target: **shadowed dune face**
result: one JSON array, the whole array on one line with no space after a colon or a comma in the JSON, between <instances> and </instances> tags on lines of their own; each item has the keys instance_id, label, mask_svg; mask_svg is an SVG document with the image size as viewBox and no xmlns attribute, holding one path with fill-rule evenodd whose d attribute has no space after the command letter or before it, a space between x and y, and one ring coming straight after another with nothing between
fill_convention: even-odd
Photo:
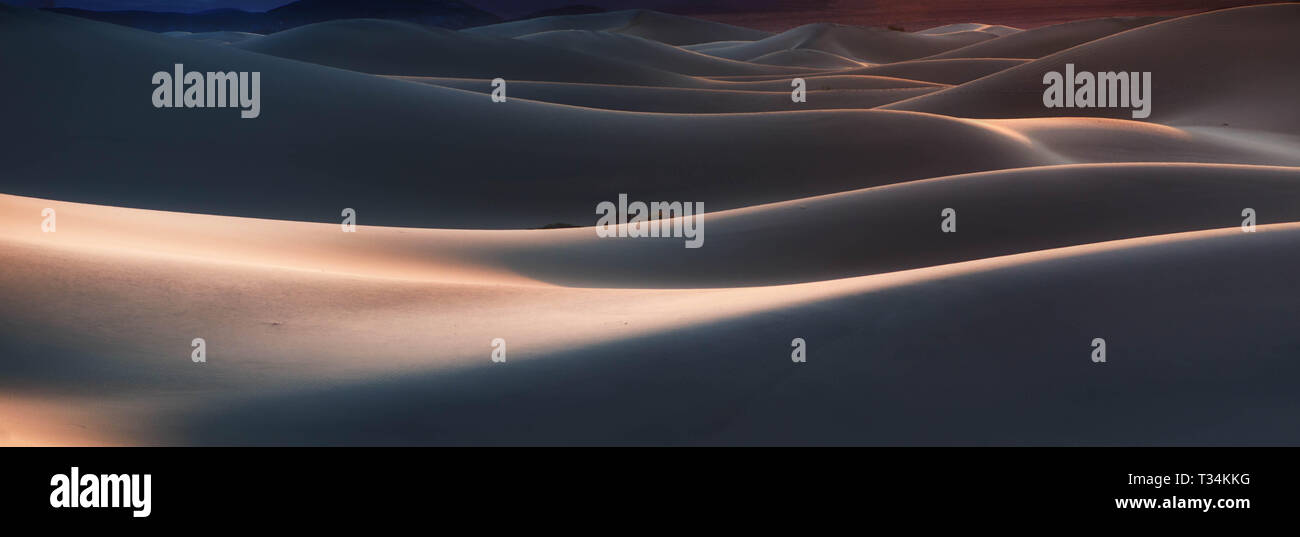
<instances>
[{"instance_id":1,"label":"shadowed dune face","mask_svg":"<svg viewBox=\"0 0 1300 537\"><path fill-rule=\"evenodd\" d=\"M146 350L128 339L119 361L136 367L104 367L121 377L103 384L102 400L164 390L183 401L150 406L152 429L133 441L159 443L615 442L730 442L1007 443L1103 442L1222 443L1293 442L1272 413L1254 413L1246 421L1230 410L1291 404L1289 355L1299 345L1288 319L1291 306L1267 298L1297 291L1287 263L1274 262L1295 238L1294 226L1247 236L1234 230L1132 242L804 286L687 292L467 289L342 279L233 270L208 293L208 308L198 308L197 285L176 285L168 296L158 292L160 274L212 276L190 262L183 271L148 262L160 273L122 271L121 276L155 283L125 297L159 316L151 325L189 331L203 328L225 367L216 374L164 359L147 368L139 360L167 355L166 330L157 333L159 349ZM838 381L763 358L785 333L807 334ZM521 344L508 373L473 365L472 351L457 363L434 360L482 345L489 334L502 334ZM1117 373L1087 369L1087 341L1098 332L1123 342L1125 368ZM137 326L100 308L136 308L104 296L82 295L83 315L107 321L106 328ZM85 269L123 267L123 260L77 256L76 268L54 280L84 291L98 288L75 284ZM779 393L801 402L798 408L823 417L812 424L762 402ZM54 393L76 392L93 369L81 367L65 380L36 377ZM1211 283L1222 292L1197 298L1197 308L1167 309L1190 286ZM436 311L448 312L456 304L459 331L433 336L417 326L440 326ZM1123 421L1087 419L1099 404L1132 410ZM42 356L65 362L80 349L67 345L42 347ZM5 338L6 346L41 334L24 327ZM649 396L667 384L680 396L671 403ZM56 328L75 342L90 340L73 326ZM1194 429L1177 417L1190 408L1201 418ZM344 330L328 315L365 320ZM1158 399L1148 397L1152 379L1178 379L1160 384ZM1261 267L1249 278L1237 277L1241 263ZM1234 359L1243 347L1250 349L1251 368ZM587 315L556 315L580 303ZM1078 339L1081 350L1071 353L1058 343ZM867 337L879 343L865 353L857 342ZM703 358L689 350L702 344L714 351ZM959 397L916 397L937 389ZM7 263L11 274L28 269L25 263ZM1071 423L1052 425L1051 416L1071 416ZM58 302L40 307L59 319ZM100 365L114 353L97 348ZM317 308L297 310L312 295ZM873 427L853 426L869 415ZM371 360L353 359L365 347ZM1210 336L1187 339L1187 330ZM1260 383L1261 367L1273 381Z\"/></svg>"},{"instance_id":2,"label":"shadowed dune face","mask_svg":"<svg viewBox=\"0 0 1300 537\"><path fill-rule=\"evenodd\" d=\"M363 72L388 75L431 75L488 78L502 77L519 80L553 80L654 85L690 84L689 80L652 67L627 63L559 48L535 46L513 40L424 27L409 23L379 20L346 20L314 24L238 42L234 46L249 51Z\"/></svg>"},{"instance_id":3,"label":"shadowed dune face","mask_svg":"<svg viewBox=\"0 0 1300 537\"><path fill-rule=\"evenodd\" d=\"M1290 89L1300 83L1300 70L1276 68L1280 65L1300 63L1300 36L1293 30L1300 21L1300 4L1292 3L1233 9L1179 18L1144 26L1089 42L947 91L888 105L892 108L979 118L1042 117L1060 115L1062 111L1044 107L1040 98L1044 73L1063 70L1066 64L1076 65L1079 71L1111 71L1150 72L1153 80L1151 121L1172 125L1237 127L1293 134L1300 130L1300 119ZM1073 116L1128 117L1129 110L1116 108L1070 109Z\"/></svg>"},{"instance_id":4,"label":"shadowed dune face","mask_svg":"<svg viewBox=\"0 0 1300 537\"><path fill-rule=\"evenodd\" d=\"M879 28L867 28L823 23L804 26L753 42L727 47L710 48L701 52L715 56L737 60L750 60L779 51L798 50L815 50L867 63L887 63L914 59L965 46L997 37L996 35L977 32L961 32L946 34L923 34L902 32Z\"/></svg>"},{"instance_id":5,"label":"shadowed dune face","mask_svg":"<svg viewBox=\"0 0 1300 537\"><path fill-rule=\"evenodd\" d=\"M15 78L0 106L0 318L0 444L421 444L426 443L1295 444L1296 380L1296 245L1300 240L1300 126L1294 114L1297 5L1268 5L1176 18L1105 18L1031 29L962 22L911 32L818 23L775 34L646 10L539 18L455 32L377 19L329 21L262 36L234 33L163 35L0 5L0 51L0 70ZM1132 120L1126 110L1046 109L1041 76L1069 62L1088 70L1151 71L1156 82L1150 120ZM177 62L192 70L261 72L261 117L246 121L234 110L153 108L146 80ZM593 208L622 194L633 200L703 202L702 248L685 248L685 238L601 238ZM1110 361L1092 363L1090 341L1107 339ZM808 363L791 362L791 339L808 341ZM509 342L507 364L489 361L497 337ZM206 339L207 363L191 361L191 341ZM356 233L339 227L343 207L357 211ZM506 80L506 102L493 101L494 78ZM57 213L57 232L43 231L46 208ZM792 99L801 79L807 100Z\"/></svg>"},{"instance_id":6,"label":"shadowed dune face","mask_svg":"<svg viewBox=\"0 0 1300 537\"><path fill-rule=\"evenodd\" d=\"M643 10L629 10L616 12L566 16L545 17L478 27L464 30L468 33L514 38L554 30L585 30L617 32L626 35L641 37L671 45L686 45L729 40L751 41L765 38L771 35L767 32L696 19Z\"/></svg>"},{"instance_id":7,"label":"shadowed dune face","mask_svg":"<svg viewBox=\"0 0 1300 537\"><path fill-rule=\"evenodd\" d=\"M7 192L41 197L210 213L331 221L343 206L368 212L371 223L446 227L531 228L558 221L589 221L593 205L624 192L657 199L694 199L722 209L960 172L1049 163L1018 140L980 126L938 116L873 112L688 116L614 113L513 100L499 105L483 95L381 78L80 21L109 43L79 51L53 50L31 57L5 57L6 67L57 79L70 76L96 78L113 90L84 96L72 85L20 88L6 107L15 121L34 128L2 149L9 167L0 182ZM232 111L154 109L135 83L178 58L193 58L189 64L264 72L263 115L251 123ZM54 111L61 119L51 122L47 110L17 105L45 98L66 99L79 105ZM0 37L17 42L40 34L36 27L22 26ZM889 161L864 165L863 146L894 155ZM66 158L37 148L77 146L78 158ZM189 164L212 154L235 156L196 167ZM932 147L951 147L947 160L930 158ZM888 86L928 87L927 83L889 81ZM85 63L75 75L57 66ZM755 87L753 83L717 82L728 87ZM176 170L185 170L186 182L176 182ZM96 179L111 169L112 181ZM347 152L321 149L343 145ZM497 157L503 147L511 158Z\"/></svg>"},{"instance_id":8,"label":"shadowed dune face","mask_svg":"<svg viewBox=\"0 0 1300 537\"><path fill-rule=\"evenodd\" d=\"M1140 253L1124 247L1044 257L989 272L953 269L931 279L869 291L852 289L865 280L836 283L841 292L814 303L536 358L504 372L486 368L276 394L237 405L173 414L174 441L190 443L591 443L1114 444L1273 445L1300 442L1290 422L1298 406L1291 383L1300 373L1293 358L1300 345L1291 322L1294 307L1272 297L1300 292L1290 271L1295 227L1251 236L1215 234L1189 241L1144 241ZM817 368L792 368L782 352L792 333L820 342ZM1102 332L1124 348L1103 369L1087 361L1087 341ZM1187 300L1186 290L1211 285L1219 292L1193 297L1195 307L1169 307ZM1249 278L1238 277L1242 264L1260 268ZM1064 341L1077 342L1082 351L1061 348Z\"/></svg>"},{"instance_id":9,"label":"shadowed dune face","mask_svg":"<svg viewBox=\"0 0 1300 537\"><path fill-rule=\"evenodd\" d=\"M958 58L953 59L918 60L870 67L855 72L855 74L896 77L952 85L959 85L1025 63L1030 60L1007 58Z\"/></svg>"},{"instance_id":10,"label":"shadowed dune face","mask_svg":"<svg viewBox=\"0 0 1300 537\"><path fill-rule=\"evenodd\" d=\"M777 50L748 60L753 63L778 66L784 65L789 66L804 66L822 69L842 69L860 67L861 63L848 58L820 50L804 49Z\"/></svg>"},{"instance_id":11,"label":"shadowed dune face","mask_svg":"<svg viewBox=\"0 0 1300 537\"><path fill-rule=\"evenodd\" d=\"M993 25L978 23L958 23L939 26L917 31L913 33L925 35L951 34L963 32L975 31L989 33L999 37L1016 33L1021 32L1021 29L1003 25Z\"/></svg>"},{"instance_id":12,"label":"shadowed dune face","mask_svg":"<svg viewBox=\"0 0 1300 537\"><path fill-rule=\"evenodd\" d=\"M223 44L227 44L239 42L248 39L263 36L259 34L247 32L230 31L208 32L193 32L175 31L173 32L165 32L164 35L185 39L197 40Z\"/></svg>"},{"instance_id":13,"label":"shadowed dune face","mask_svg":"<svg viewBox=\"0 0 1300 537\"><path fill-rule=\"evenodd\" d=\"M208 213L330 221L342 206L369 212L375 224L528 229L556 221L589 222L593 205L623 192L656 199L692 199L723 209L954 173L1053 163L1014 138L978 125L937 116L877 112L720 115L657 115L614 113L513 100L497 105L487 96L376 77L102 25L41 15L31 18L58 21L81 39L99 43L81 50L49 49L30 56L4 58L5 67L68 84L19 87L5 108L17 124L33 125L25 135L0 149L8 165L0 183L11 194ZM192 67L264 72L263 113L253 124L232 111L154 109L135 83L176 61L186 57ZM11 16L2 39L15 44L49 34L38 25ZM850 77L844 82L867 81L870 87L934 87L929 83ZM18 105L49 98L79 105L52 111L60 118L53 122L45 109ZM70 78L98 79L111 90L84 95ZM717 81L719 87L770 90L784 83ZM38 148L76 146L79 158L67 158ZM867 163L862 147L892 156L889 160ZM196 167L188 164L211 155L238 155ZM943 161L930 157L936 148L949 148ZM184 170L188 181L176 182L176 170ZM511 158L497 158L500 148L508 148ZM109 169L114 180L98 180ZM75 72L59 67L79 64ZM342 145L347 151L323 150Z\"/></svg>"},{"instance_id":14,"label":"shadowed dune face","mask_svg":"<svg viewBox=\"0 0 1300 537\"><path fill-rule=\"evenodd\" d=\"M339 232L335 224L296 223L111 208L77 204L54 204L66 226L55 239L44 238L38 226L21 225L53 202L12 196L0 200L12 238L73 248L114 248L166 257L209 258L216 252L229 261L261 266L395 279L481 285L495 284L625 288L712 288L790 284L883 273L1128 238L1229 227L1240 221L1240 207L1252 207L1261 215L1259 224L1300 221L1300 169L1294 167L1190 164L1102 164L1053 166L958 175L711 213L704 219L707 247L685 253L682 238L612 240L598 237L592 227L555 230L480 231L366 227L364 242ZM962 207L964 231L955 235L933 232L942 207Z\"/></svg>"},{"instance_id":15,"label":"shadowed dune face","mask_svg":"<svg viewBox=\"0 0 1300 537\"><path fill-rule=\"evenodd\" d=\"M719 114L819 110L864 110L937 91L945 87L915 81L875 77L853 76L825 81L828 89L821 89L822 78L808 78L818 97L816 103L798 103L791 101L790 92L766 90L768 86L737 84L737 89L723 89L675 88L535 82L517 82L509 86L512 97L525 100L607 110L681 114ZM405 80L487 94L491 93L492 87L489 80L414 77L400 77ZM781 79L771 86L789 85L788 79Z\"/></svg>"},{"instance_id":16,"label":"shadowed dune face","mask_svg":"<svg viewBox=\"0 0 1300 537\"><path fill-rule=\"evenodd\" d=\"M819 66L797 64L792 68L781 68L745 62L733 61L683 49L649 39L612 32L581 30L553 30L517 37L523 41L626 61L640 65L653 66L666 71L687 75L710 76L727 76L769 74L789 74L793 72L810 71Z\"/></svg>"},{"instance_id":17,"label":"shadowed dune face","mask_svg":"<svg viewBox=\"0 0 1300 537\"><path fill-rule=\"evenodd\" d=\"M1165 20L1165 17L1114 17L1070 22L1013 33L1005 33L997 39L988 40L933 55L929 59L984 58L1039 58L1117 33Z\"/></svg>"}]
</instances>

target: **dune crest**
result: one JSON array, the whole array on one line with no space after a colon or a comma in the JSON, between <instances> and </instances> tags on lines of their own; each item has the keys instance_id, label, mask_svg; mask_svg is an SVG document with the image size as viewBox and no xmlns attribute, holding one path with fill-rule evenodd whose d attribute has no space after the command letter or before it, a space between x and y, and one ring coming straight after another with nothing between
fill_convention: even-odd
<instances>
[{"instance_id":1,"label":"dune crest","mask_svg":"<svg viewBox=\"0 0 1300 537\"><path fill-rule=\"evenodd\" d=\"M606 13L555 16L483 26L462 30L467 33L505 37L517 37L555 30L585 30L615 32L649 39L671 45L686 45L726 40L740 40L749 41L762 39L771 35L767 32L646 10L626 10Z\"/></svg>"},{"instance_id":2,"label":"dune crest","mask_svg":"<svg viewBox=\"0 0 1300 537\"><path fill-rule=\"evenodd\" d=\"M822 23L802 26L764 39L727 47L710 48L700 51L710 55L737 60L749 60L779 51L801 49L816 50L867 63L889 63L928 56L997 37L991 34L972 32L932 35L908 33L881 28L867 28L836 24Z\"/></svg>"}]
</instances>

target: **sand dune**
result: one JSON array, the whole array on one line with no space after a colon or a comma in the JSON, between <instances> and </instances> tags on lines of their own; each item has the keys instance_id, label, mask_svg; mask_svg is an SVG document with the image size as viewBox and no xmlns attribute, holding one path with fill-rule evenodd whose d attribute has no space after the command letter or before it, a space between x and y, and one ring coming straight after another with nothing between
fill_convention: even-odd
<instances>
[{"instance_id":1,"label":"sand dune","mask_svg":"<svg viewBox=\"0 0 1300 537\"><path fill-rule=\"evenodd\" d=\"M906 88L938 88L944 85L927 82L887 76L861 75L843 75L831 73L829 74L801 76L807 83L808 89L813 90L889 89ZM710 84L710 88L755 91L781 91L789 95L792 77L783 77L775 80L727 80L715 81Z\"/></svg>"},{"instance_id":2,"label":"sand dune","mask_svg":"<svg viewBox=\"0 0 1300 537\"><path fill-rule=\"evenodd\" d=\"M957 23L953 24L944 25L913 32L919 34L928 35L948 34L971 31L985 32L1000 36L1008 35L1024 31L1020 29L1003 25L991 25L979 23Z\"/></svg>"},{"instance_id":3,"label":"sand dune","mask_svg":"<svg viewBox=\"0 0 1300 537\"><path fill-rule=\"evenodd\" d=\"M12 123L33 126L1 149L6 165L0 184L8 194L184 211L335 222L342 207L358 208L364 224L439 227L532 228L555 222L589 222L591 207L622 192L649 199L691 199L721 210L952 174L1042 165L1140 160L1294 165L1283 137L1267 143L1228 142L1224 136L1131 128L1121 122L1098 128L1087 124L1071 136L1069 123L1039 125L1031 135L1004 124L972 122L940 116L867 111L824 111L696 116L614 112L534 103L522 98L499 104L480 94L351 73L65 17L14 10L2 18L4 46L39 50L39 54L5 55L2 67L49 84L15 86L4 108ZM278 81L263 88L264 113L252 123L231 110L154 110L141 95L139 80L179 59L206 68L263 71ZM1211 18L1290 8L1281 6L1224 11L1147 27L1113 39ZM1028 69L1031 63L962 86L900 103L909 108ZM711 82L723 87L756 91L788 91L788 81ZM75 32L81 48L30 46L60 33ZM582 93L559 87L556 100L584 107ZM49 110L20 104L46 99L79 105ZM97 79L107 90L85 95L75 80ZM825 77L854 83L877 80L864 77ZM1255 38L1272 42L1265 24ZM809 89L835 88L817 78ZM97 180L103 170L113 170L113 181ZM65 147L58 156L37 147ZM1080 53L1106 44L1105 40L1079 48ZM185 170L186 182L177 183L175 170ZM342 143L349 151L320 151ZM83 65L74 73L58 66ZM228 161L202 155L233 155Z\"/></svg>"},{"instance_id":4,"label":"sand dune","mask_svg":"<svg viewBox=\"0 0 1300 537\"><path fill-rule=\"evenodd\" d=\"M197 409L172 411L159 435L169 441L192 443L404 443L416 442L594 443L1145 444L1292 444L1300 440L1290 418L1300 407L1293 385L1297 375L1292 304L1274 298L1300 292L1292 273L1300 231L1292 224L1250 236L1231 230L1090 246L878 277L703 295L713 300L708 311L742 311L714 322L542 355L504 368L485 363L479 367L223 400ZM809 341L809 363L791 365L788 353L793 336ZM1104 365L1090 363L1090 343L1094 337L1107 337L1110 360ZM1197 307L1175 307L1189 290L1209 283L1220 292L1196 300ZM656 300L641 297L622 319L655 308Z\"/></svg>"},{"instance_id":5,"label":"sand dune","mask_svg":"<svg viewBox=\"0 0 1300 537\"><path fill-rule=\"evenodd\" d=\"M692 115L636 114L541 104L519 99L497 104L481 94L375 77L53 15L34 14L29 17L4 16L0 41L11 48L21 43L42 53L2 58L4 69L49 82L41 86L17 86L3 108L13 124L33 127L3 147L2 192L36 197L182 211L314 221L337 221L342 207L356 208L361 224L472 228L533 228L556 222L589 223L594 205L625 193L643 199L702 201L711 210L723 210L938 176L1030 166L1085 162L1089 146L1113 147L1102 135L1068 148L1045 146L1008 127L924 114L847 110L754 114ZM263 88L263 116L250 122L231 110L172 110L152 108L139 89L147 74L179 59L209 68L261 71L278 81ZM1154 133L1160 151L1132 148L1132 160L1181 161L1287 164L1283 156L1217 148L1219 143ZM29 46L51 40L51 28L77 33L81 49ZM20 104L46 99L79 104L75 107L47 109ZM78 90L81 79L98 79L106 90L87 95ZM1093 150L1093 159L1114 160L1105 151ZM59 155L39 147L65 147ZM770 80L774 91L789 83ZM112 181L100 179L105 170L112 170ZM82 65L75 73L57 66ZM347 147L348 151L323 151L324 147Z\"/></svg>"},{"instance_id":6,"label":"sand dune","mask_svg":"<svg viewBox=\"0 0 1300 537\"><path fill-rule=\"evenodd\" d=\"M1143 122L1097 118L1027 118L1003 120L984 120L982 124L1014 132L1032 140L1035 147L1054 155L1062 162L1138 162L1146 161L1205 162L1294 166L1300 165L1300 135L1277 135L1220 127L1194 127L1178 128Z\"/></svg>"},{"instance_id":7,"label":"sand dune","mask_svg":"<svg viewBox=\"0 0 1300 537\"><path fill-rule=\"evenodd\" d=\"M868 63L887 63L923 57L997 37L993 35L974 32L962 32L953 34L933 35L914 34L879 28L869 28L824 23L801 26L776 35L752 42L728 47L711 48L699 51L710 55L737 60L750 60L782 50L803 49L817 50Z\"/></svg>"},{"instance_id":8,"label":"sand dune","mask_svg":"<svg viewBox=\"0 0 1300 537\"><path fill-rule=\"evenodd\" d=\"M1107 18L1075 21L1017 32L933 55L929 59L966 58L1039 58L1110 35L1165 20L1165 17L1113 17Z\"/></svg>"},{"instance_id":9,"label":"sand dune","mask_svg":"<svg viewBox=\"0 0 1300 537\"><path fill-rule=\"evenodd\" d=\"M0 333L0 444L367 444L478 443L1225 444L1296 443L1297 383L1294 270L1300 256L1300 120L1294 112L1297 4L1234 9L1175 19L1101 19L1027 30L971 22L911 32L818 23L775 34L647 11L549 17L453 32L373 19L333 21L263 36L163 35L0 5L0 51L0 69L17 79L0 105ZM1093 110L1043 108L1041 76L1068 61L1088 70L1149 70L1157 81L1150 122ZM177 62L192 70L261 72L261 117L243 120L236 109L154 109L146 80ZM599 238L593 208L622 194L634 200L704 202L703 248L685 248L685 238ZM790 362L791 339L808 341L808 364ZM1091 363L1091 341L1107 338L1109 363ZM508 341L508 363L489 361L494 338ZM497 76L509 80L506 103L487 97ZM208 363L189 360L195 337L207 340ZM357 233L338 227L344 207L357 210ZM793 77L807 81L807 103L791 102ZM957 210L957 233L939 229L945 207ZM1254 209L1260 227L1252 234L1241 229L1244 208ZM57 210L57 232L42 232L43 209Z\"/></svg>"},{"instance_id":10,"label":"sand dune","mask_svg":"<svg viewBox=\"0 0 1300 537\"><path fill-rule=\"evenodd\" d=\"M164 34L173 37L218 43L221 44L228 44L243 41L251 38L262 37L262 34L258 34L249 32L229 31L205 32L196 32L175 31L171 32L164 32Z\"/></svg>"},{"instance_id":11,"label":"sand dune","mask_svg":"<svg viewBox=\"0 0 1300 537\"><path fill-rule=\"evenodd\" d=\"M861 67L861 63L842 56L819 50L807 49L792 49L790 50L781 50L761 55L748 60L753 63L783 66L795 66L809 68L832 69L844 69Z\"/></svg>"},{"instance_id":12,"label":"sand dune","mask_svg":"<svg viewBox=\"0 0 1300 537\"><path fill-rule=\"evenodd\" d=\"M181 211L333 222L343 207L357 208L364 224L439 227L525 228L587 220L595 204L622 192L653 199L692 199L718 210L954 173L1057 163L1000 130L938 116L850 111L697 116L623 113L540 104L520 99L496 104L484 95L360 74L71 18L35 13L28 17L4 16L0 44L33 48L41 53L2 58L0 67L49 82L46 86L19 85L1 108L14 123L33 127L1 150L0 191L20 195ZM197 68L260 71L277 82L262 87L263 115L246 121L233 109L154 109L147 98L149 72L170 67L179 57ZM83 47L31 47L31 43L48 43L58 28L74 33ZM46 99L78 103L77 107L48 109L21 104ZM83 79L97 79L107 89L88 95L78 89ZM739 89L765 89L752 84L716 83ZM788 83L777 81L767 87L788 91ZM55 155L38 147L66 148ZM83 66L75 72L60 67L72 64ZM113 181L98 179L111 169Z\"/></svg>"},{"instance_id":13,"label":"sand dune","mask_svg":"<svg viewBox=\"0 0 1300 537\"><path fill-rule=\"evenodd\" d=\"M769 66L723 59L690 51L644 38L615 33L584 30L555 30L518 37L522 40L633 63L682 74L701 76L722 75L787 74L804 70L786 68L780 69Z\"/></svg>"},{"instance_id":14,"label":"sand dune","mask_svg":"<svg viewBox=\"0 0 1300 537\"><path fill-rule=\"evenodd\" d=\"M517 82L510 85L512 98L609 110L682 114L725 114L787 111L867 109L939 90L944 86L921 86L906 81L867 79L862 82L880 82L879 86L903 86L897 87L819 89L815 79L809 79L812 85L807 103L792 103L790 93L781 89L775 90L674 88L537 82ZM432 78L428 77L400 77L406 80L488 94L492 88L489 80ZM788 80L779 85L789 87Z\"/></svg>"},{"instance_id":15,"label":"sand dune","mask_svg":"<svg viewBox=\"0 0 1300 537\"><path fill-rule=\"evenodd\" d=\"M681 45L680 48L698 52L704 52L711 49L730 47L753 42L753 40L723 40L721 41L715 41L686 45Z\"/></svg>"},{"instance_id":16,"label":"sand dune","mask_svg":"<svg viewBox=\"0 0 1300 537\"><path fill-rule=\"evenodd\" d=\"M962 84L1027 62L1029 60L1005 58L957 58L953 59L929 60L916 60L869 67L840 74L860 74L896 77L952 85Z\"/></svg>"},{"instance_id":17,"label":"sand dune","mask_svg":"<svg viewBox=\"0 0 1300 537\"><path fill-rule=\"evenodd\" d=\"M545 17L466 29L462 32L501 37L515 37L555 30L585 30L614 32L648 39L672 45L685 45L728 40L752 41L769 37L771 33L708 21L645 10L628 10L604 13Z\"/></svg>"},{"instance_id":18,"label":"sand dune","mask_svg":"<svg viewBox=\"0 0 1300 537\"><path fill-rule=\"evenodd\" d=\"M564 231L562 243L538 243L508 255L515 269L533 278L568 286L655 287L709 287L788 284L873 274L1109 240L1240 225L1242 209L1250 206L1264 223L1300 221L1300 168L1286 168L1184 164L1108 164L1065 166L989 172L932 179L710 214L705 220L709 245L666 267L655 260L680 258L681 240L612 241L595 237L591 230ZM939 232L940 211L950 206L958 211L961 228L956 235Z\"/></svg>"},{"instance_id":19,"label":"sand dune","mask_svg":"<svg viewBox=\"0 0 1300 537\"><path fill-rule=\"evenodd\" d=\"M1049 71L1062 71L1069 62L1081 71L1110 71L1151 72L1153 80L1151 116L1148 120L1171 125L1231 127L1300 134L1300 110L1293 106L1293 92L1289 89L1300 85L1300 70L1276 68L1286 57L1300 61L1300 35L1293 30L1300 21L1300 4L1276 4L1223 10L1156 23L1084 44L955 88L895 104L888 107L966 117L993 118L1058 116L1064 113L1077 116L1130 117L1131 108L1095 108L1049 109L1042 105L1043 75ZM1189 39L1185 36L1217 36L1236 28L1250 28L1249 32L1233 32L1231 39Z\"/></svg>"},{"instance_id":20,"label":"sand dune","mask_svg":"<svg viewBox=\"0 0 1300 537\"><path fill-rule=\"evenodd\" d=\"M957 58L938 60L912 60L886 64L833 69L798 75L808 80L824 77L862 76L885 76L946 85L958 85L1032 61L1025 59L1003 58ZM739 75L710 77L716 80L737 81L789 79L790 75ZM817 51L797 50L792 52L796 53L827 54Z\"/></svg>"},{"instance_id":21,"label":"sand dune","mask_svg":"<svg viewBox=\"0 0 1300 537\"><path fill-rule=\"evenodd\" d=\"M63 229L56 238L59 245L105 246L172 257L204 257L206 252L219 251L228 259L298 270L322 270L364 276L474 284L547 282L574 287L664 287L687 288L768 285L824 280L932 266L1030 251L1143 236L1228 227L1240 222L1243 207L1254 208L1260 223L1300 221L1300 167L1287 167L1166 163L1070 165L965 174L712 213L706 219L706 246L666 266L654 260L680 257L684 239L633 240L601 239L589 227L559 230L471 231L366 227L361 241L332 224L295 223L107 208L20 198L2 198L7 227L24 230L10 235L38 243L42 237L38 226L28 225L47 205L59 211ZM960 234L939 233L940 211L948 206L959 211ZM773 251L799 253L773 258Z\"/></svg>"},{"instance_id":22,"label":"sand dune","mask_svg":"<svg viewBox=\"0 0 1300 537\"><path fill-rule=\"evenodd\" d=\"M621 83L647 85L691 85L690 79L652 67L632 64L559 48L540 46L514 40L421 26L410 23L372 19L360 19L317 23L235 43L235 47L264 54L368 73L387 75L444 76L585 82Z\"/></svg>"},{"instance_id":23,"label":"sand dune","mask_svg":"<svg viewBox=\"0 0 1300 537\"><path fill-rule=\"evenodd\" d=\"M408 23L374 20L349 20L315 24L234 44L240 49L372 74L518 80L725 89L736 85L688 75L729 76L762 74L785 77L788 82L779 89L789 91L788 78L814 70L818 62L810 61L808 67L799 67L797 59L783 67L723 59L684 50L635 37L569 31L534 34L516 39L501 39L419 27ZM589 55L577 49L591 49L600 51ZM849 66L860 67L858 63L849 61ZM869 89L853 86L841 89ZM757 85L775 88L777 84Z\"/></svg>"},{"instance_id":24,"label":"sand dune","mask_svg":"<svg viewBox=\"0 0 1300 537\"><path fill-rule=\"evenodd\" d=\"M56 416L91 397L107 416L137 424L134 430L96 422L83 435L105 434L96 441L141 443L359 443L504 441L813 442L1069 442L1290 441L1289 429L1199 416L1195 432L1161 419L1190 408L1251 408L1293 404L1285 349L1295 342L1284 303L1267 298L1297 291L1289 262L1277 262L1300 238L1300 225L1290 224L1246 235L1235 229L1089 245L903 272L790 286L701 290L592 290L498 283L462 284L380 278L270 266L189 242L199 255L160 255L127 245L36 234L35 240L6 235L0 284L8 295L3 320L6 378L38 393L18 402ZM1211 280L1222 288L1209 308L1167 308L1190 284ZM1275 371L1276 383L1239 391L1242 348L1251 349L1250 362ZM1111 337L1114 372L1090 378L1089 341ZM1126 407L1135 426L1117 426L1113 413L1097 417L1088 392L1108 390L1105 404ZM1201 389L1165 388L1164 399L1147 399L1148 377L1173 375ZM808 368L789 370L788 339L802 336L812 343ZM487 362L492 337L508 338L512 360L504 367ZM208 364L190 363L188 339L202 336L209 342ZM927 387L963 396L912 400ZM687 350L710 341L704 348L735 350L701 355ZM664 385L674 386L674 399L650 396ZM336 260L365 257L345 249L333 252ZM1063 415L1073 416L1069 426L1044 426ZM1175 357L1189 368L1156 367ZM775 401L798 401L795 416ZM888 407L888 418L860 421ZM209 222L196 231L227 233ZM990 302L998 303L998 315L984 315ZM1174 345L1178 353L1150 353ZM213 218L171 215L172 220ZM1136 427L1149 419L1165 425ZM99 391L84 392L90 378Z\"/></svg>"}]
</instances>

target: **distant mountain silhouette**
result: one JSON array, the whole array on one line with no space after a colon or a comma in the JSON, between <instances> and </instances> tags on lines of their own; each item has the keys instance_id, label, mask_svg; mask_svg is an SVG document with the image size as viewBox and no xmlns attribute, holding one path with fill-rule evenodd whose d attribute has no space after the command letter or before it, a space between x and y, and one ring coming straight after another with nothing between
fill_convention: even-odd
<instances>
[{"instance_id":1,"label":"distant mountain silhouette","mask_svg":"<svg viewBox=\"0 0 1300 537\"><path fill-rule=\"evenodd\" d=\"M607 10L596 6L580 4L543 9L515 19L522 20L547 16L579 15L606 12Z\"/></svg>"},{"instance_id":2,"label":"distant mountain silhouette","mask_svg":"<svg viewBox=\"0 0 1300 537\"><path fill-rule=\"evenodd\" d=\"M232 9L222 9L191 13L181 13L134 11L96 11L68 8L50 8L49 11L158 32L173 31L206 32L223 30L262 33L269 33L308 24L337 19L370 18L398 20L453 29L501 22L500 17L455 0L371 0L363 3L346 0L300 0L265 12L250 12Z\"/></svg>"}]
</instances>

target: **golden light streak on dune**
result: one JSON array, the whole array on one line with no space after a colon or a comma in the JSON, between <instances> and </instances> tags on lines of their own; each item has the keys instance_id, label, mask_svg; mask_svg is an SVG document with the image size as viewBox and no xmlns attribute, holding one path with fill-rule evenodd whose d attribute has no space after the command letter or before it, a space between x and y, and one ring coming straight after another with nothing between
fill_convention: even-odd
<instances>
[{"instance_id":1,"label":"golden light streak on dune","mask_svg":"<svg viewBox=\"0 0 1300 537\"><path fill-rule=\"evenodd\" d=\"M50 379L38 399L11 395L0 411L10 443L74 444L148 441L149 432L130 428L164 401L174 409L207 404L233 393L265 393L306 385L380 378L411 371L430 371L484 365L493 337L509 340L512 360L772 312L847 296L1053 260L1240 233L1240 229L1222 229L1090 244L883 274L783 286L706 289L578 289L539 284L492 266L448 259L441 246L492 236L482 250L517 240L546 240L573 232L493 232L364 228L352 237L331 225L208 216L69 204L6 196L0 199L5 229L16 230L0 238L6 270L0 274L0 287L11 300L5 314L13 336L63 342L52 360L68 360L123 374L103 395L79 395L84 387ZM210 364L196 365L189 362L189 338L199 336L209 340ZM47 204L60 210L56 234L40 234L38 214ZM1294 223L1260 227L1260 232L1300 228ZM99 418L85 408L121 410ZM364 248L344 241L354 239L372 241ZM88 421L105 427L80 429ZM127 439L106 435L125 430Z\"/></svg>"}]
</instances>

